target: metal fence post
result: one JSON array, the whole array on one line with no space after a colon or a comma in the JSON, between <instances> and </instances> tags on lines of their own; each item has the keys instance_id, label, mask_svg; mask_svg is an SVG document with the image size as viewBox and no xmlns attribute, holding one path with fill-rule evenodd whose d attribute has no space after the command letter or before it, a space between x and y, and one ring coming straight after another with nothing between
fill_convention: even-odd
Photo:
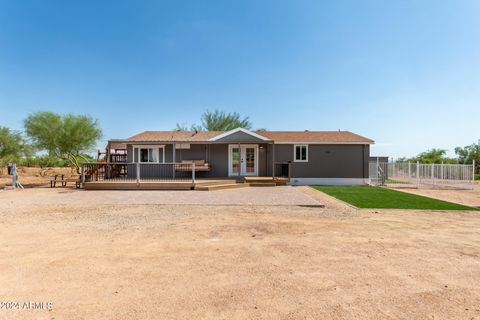
<instances>
[{"instance_id":1,"label":"metal fence post","mask_svg":"<svg viewBox=\"0 0 480 320\"><path fill-rule=\"evenodd\" d=\"M431 164L431 173L432 185L435 186L435 175L434 177L435 164Z\"/></svg>"},{"instance_id":2,"label":"metal fence post","mask_svg":"<svg viewBox=\"0 0 480 320\"><path fill-rule=\"evenodd\" d=\"M420 166L419 161L417 161L416 170L416 180L417 188L419 188L420 184Z\"/></svg>"},{"instance_id":3,"label":"metal fence post","mask_svg":"<svg viewBox=\"0 0 480 320\"><path fill-rule=\"evenodd\" d=\"M137 162L136 165L136 173L137 183L141 182L140 181L140 163Z\"/></svg>"},{"instance_id":4,"label":"metal fence post","mask_svg":"<svg viewBox=\"0 0 480 320\"><path fill-rule=\"evenodd\" d=\"M474 188L475 178L475 160L473 160L472 165L472 178L471 182L472 186L472 190Z\"/></svg>"},{"instance_id":5,"label":"metal fence post","mask_svg":"<svg viewBox=\"0 0 480 320\"><path fill-rule=\"evenodd\" d=\"M445 180L444 179L444 164L442 161L441 165L441 169L440 176L441 181Z\"/></svg>"},{"instance_id":6,"label":"metal fence post","mask_svg":"<svg viewBox=\"0 0 480 320\"><path fill-rule=\"evenodd\" d=\"M409 161L408 166L408 179L410 182L411 176L411 164Z\"/></svg>"}]
</instances>

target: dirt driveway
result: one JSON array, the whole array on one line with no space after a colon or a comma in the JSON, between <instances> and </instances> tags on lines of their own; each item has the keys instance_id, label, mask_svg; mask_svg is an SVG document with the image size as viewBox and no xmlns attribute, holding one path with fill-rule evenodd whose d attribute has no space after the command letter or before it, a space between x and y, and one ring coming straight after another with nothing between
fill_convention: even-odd
<instances>
[{"instance_id":1,"label":"dirt driveway","mask_svg":"<svg viewBox=\"0 0 480 320\"><path fill-rule=\"evenodd\" d=\"M407 188L397 189L401 191L421 195L447 201L458 203L469 206L480 207L480 185L477 181L473 189L422 189L413 189Z\"/></svg>"},{"instance_id":2,"label":"dirt driveway","mask_svg":"<svg viewBox=\"0 0 480 320\"><path fill-rule=\"evenodd\" d=\"M0 319L318 319L480 319L480 219L477 212L435 212L340 209L329 205L325 208L290 206L247 206L148 204L130 199L129 203L122 203L125 193L117 192L119 204L92 202L92 192L61 193L47 189L49 202L37 207L38 194L34 190L0 192L0 296L2 301L27 302L52 302L52 310L21 310L0 308ZM76 195L80 201L64 198L66 194Z\"/></svg>"}]
</instances>

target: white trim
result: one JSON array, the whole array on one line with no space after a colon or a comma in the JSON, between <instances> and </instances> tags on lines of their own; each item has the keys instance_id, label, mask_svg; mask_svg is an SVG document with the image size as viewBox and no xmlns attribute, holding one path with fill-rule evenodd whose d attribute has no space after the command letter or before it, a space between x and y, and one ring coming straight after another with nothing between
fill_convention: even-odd
<instances>
[{"instance_id":1,"label":"white trim","mask_svg":"<svg viewBox=\"0 0 480 320\"><path fill-rule=\"evenodd\" d=\"M240 132L247 134L264 141L271 141L271 139L267 138L256 133L243 128L237 128L223 133L219 135L209 139L208 141L218 141L218 140L228 136L235 133Z\"/></svg>"},{"instance_id":2,"label":"white trim","mask_svg":"<svg viewBox=\"0 0 480 320\"><path fill-rule=\"evenodd\" d=\"M368 178L291 178L289 184L290 185L366 185L370 182Z\"/></svg>"},{"instance_id":3,"label":"white trim","mask_svg":"<svg viewBox=\"0 0 480 320\"><path fill-rule=\"evenodd\" d=\"M254 148L255 150L255 172L251 173L242 172L242 164L240 161L240 166L239 168L240 172L240 176L258 176L259 166L258 167L259 155L259 149L257 144L240 144L240 150L239 149L240 155L239 155L241 159L242 155L242 149L249 148ZM228 149L228 175L231 176L239 176L238 172L234 173L232 169L232 149L234 148L238 148L239 146L238 144L229 144Z\"/></svg>"},{"instance_id":4,"label":"white trim","mask_svg":"<svg viewBox=\"0 0 480 320\"><path fill-rule=\"evenodd\" d=\"M359 145L372 144L376 144L373 142L311 142L313 141L307 142L276 142L275 140L275 144L331 144L350 145Z\"/></svg>"},{"instance_id":5,"label":"white trim","mask_svg":"<svg viewBox=\"0 0 480 320\"><path fill-rule=\"evenodd\" d=\"M175 146L176 150L186 150L191 148L190 143L175 143Z\"/></svg>"},{"instance_id":6,"label":"white trim","mask_svg":"<svg viewBox=\"0 0 480 320\"><path fill-rule=\"evenodd\" d=\"M133 151L136 147L137 149L137 155L138 163L161 163L165 163L165 145L132 145ZM160 148L161 150L162 148L162 156L163 154L162 161L160 162L159 156L157 162L141 162L140 159L141 159L140 154L140 150L142 149L156 149L158 153ZM134 156L133 159L131 160L134 160Z\"/></svg>"},{"instance_id":7,"label":"white trim","mask_svg":"<svg viewBox=\"0 0 480 320\"><path fill-rule=\"evenodd\" d=\"M294 162L308 162L308 153L309 145L307 144L294 144L293 151L293 158ZM298 147L302 147L305 146L306 148L306 160L297 160L296 157L296 148Z\"/></svg>"}]
</instances>

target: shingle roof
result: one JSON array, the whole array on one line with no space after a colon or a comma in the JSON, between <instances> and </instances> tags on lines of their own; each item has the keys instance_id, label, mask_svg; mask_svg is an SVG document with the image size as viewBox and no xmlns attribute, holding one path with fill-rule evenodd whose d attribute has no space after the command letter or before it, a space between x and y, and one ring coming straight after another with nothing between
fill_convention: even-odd
<instances>
[{"instance_id":1,"label":"shingle roof","mask_svg":"<svg viewBox=\"0 0 480 320\"><path fill-rule=\"evenodd\" d=\"M343 143L373 143L373 140L367 138L353 133L348 131L267 131L263 132L258 132L258 134L262 135L276 142L313 142L336 143L334 142Z\"/></svg>"},{"instance_id":2,"label":"shingle roof","mask_svg":"<svg viewBox=\"0 0 480 320\"><path fill-rule=\"evenodd\" d=\"M223 133L223 131L197 131L199 132L191 131L146 131L128 138L128 141L137 142L147 142L162 141L169 142L167 141L178 142L200 142L207 141L211 138Z\"/></svg>"},{"instance_id":3,"label":"shingle roof","mask_svg":"<svg viewBox=\"0 0 480 320\"><path fill-rule=\"evenodd\" d=\"M110 148L113 149L126 149L127 147L126 143L120 142L118 142L110 141ZM106 149L108 149L109 145L107 143Z\"/></svg>"},{"instance_id":4,"label":"shingle roof","mask_svg":"<svg viewBox=\"0 0 480 320\"><path fill-rule=\"evenodd\" d=\"M277 142L291 142L322 143L363 143L367 144L375 142L374 141L365 137L353 133L348 131L257 131L256 133ZM214 137L225 132L222 131L146 131L128 138L128 141L135 142L205 142Z\"/></svg>"}]
</instances>

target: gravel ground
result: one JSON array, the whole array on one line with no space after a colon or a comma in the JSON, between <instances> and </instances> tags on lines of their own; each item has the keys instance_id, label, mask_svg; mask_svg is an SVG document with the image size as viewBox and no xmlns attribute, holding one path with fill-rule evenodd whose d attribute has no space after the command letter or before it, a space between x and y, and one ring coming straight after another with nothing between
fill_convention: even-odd
<instances>
[{"instance_id":1,"label":"gravel ground","mask_svg":"<svg viewBox=\"0 0 480 320\"><path fill-rule=\"evenodd\" d=\"M71 206L119 205L136 204L189 205L234 205L243 206L247 205L264 206L278 205L283 206L320 206L319 202L294 187L285 186L266 187L231 189L212 191L137 191L87 191L71 188L44 188L28 189L17 191L5 191L0 194L0 207L19 208L33 206L55 206L61 204L67 204ZM28 197L23 197L16 193L26 193Z\"/></svg>"},{"instance_id":2,"label":"gravel ground","mask_svg":"<svg viewBox=\"0 0 480 320\"><path fill-rule=\"evenodd\" d=\"M293 206L244 206L160 204L142 202L157 199L158 193L142 196L143 191L132 192L135 196L125 200L127 192L114 192L116 204L111 204L114 195L104 196L105 204L101 201L103 193L62 190L0 191L0 296L3 301L44 301L53 303L51 310L0 310L0 319L317 319L480 319L480 313L480 215L472 212L445 212L390 210L357 210L307 188L290 188L296 192L305 191L326 204L326 208ZM47 199L39 207L36 203L43 195Z\"/></svg>"}]
</instances>

